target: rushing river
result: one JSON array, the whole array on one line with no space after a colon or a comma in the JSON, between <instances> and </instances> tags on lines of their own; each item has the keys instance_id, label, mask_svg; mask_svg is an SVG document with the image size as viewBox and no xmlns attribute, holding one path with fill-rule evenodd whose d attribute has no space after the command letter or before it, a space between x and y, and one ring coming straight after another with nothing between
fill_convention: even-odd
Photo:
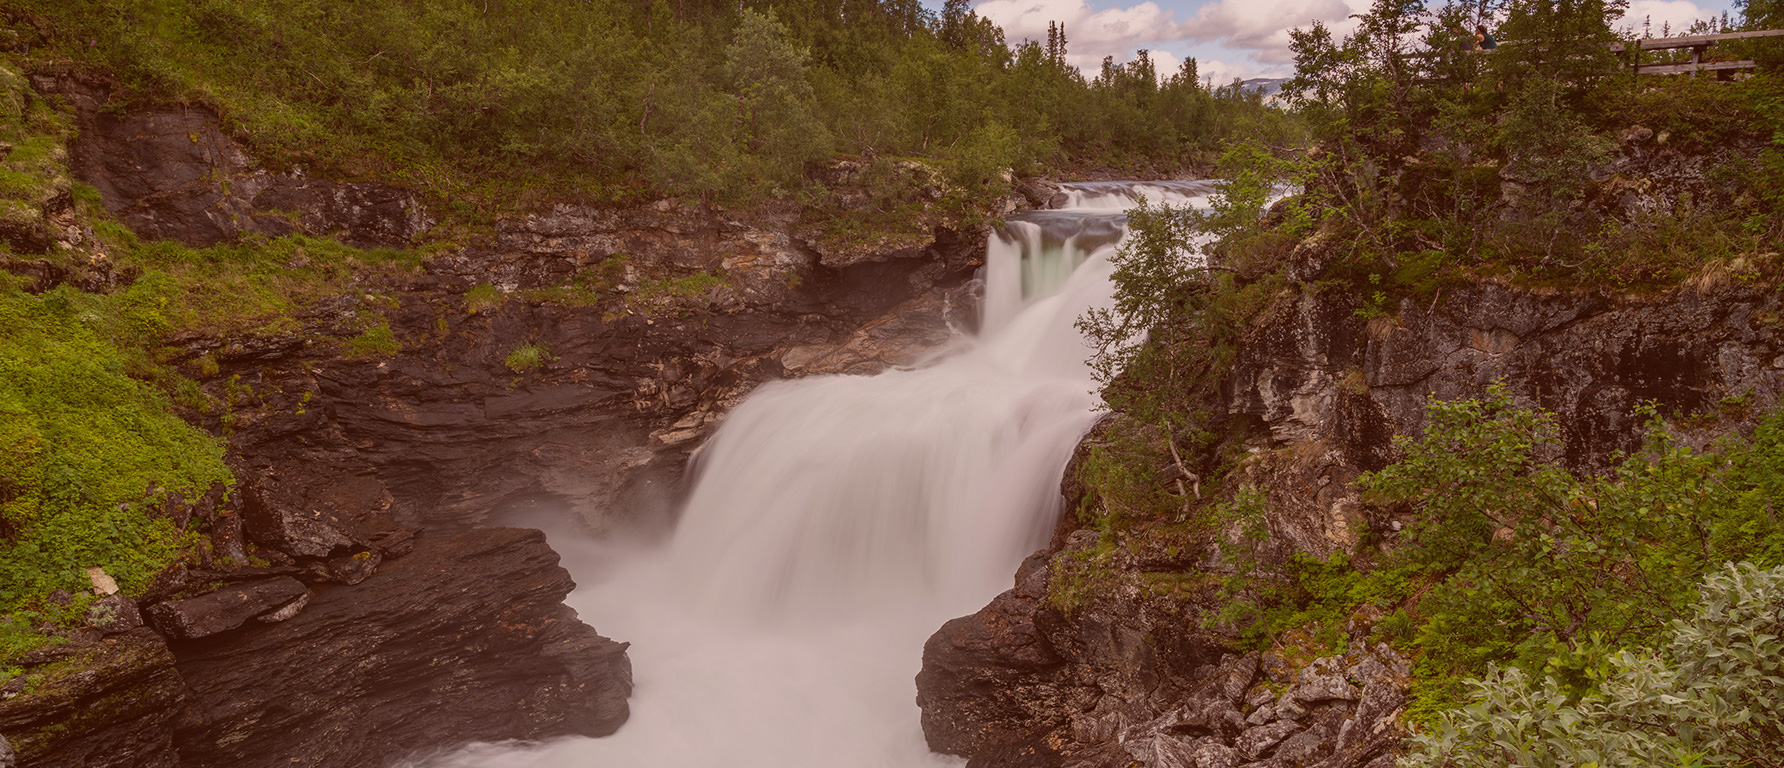
<instances>
[{"instance_id":1,"label":"rushing river","mask_svg":"<svg viewBox=\"0 0 1784 768\"><path fill-rule=\"evenodd\" d=\"M636 683L629 722L615 735L601 739L569 738L538 744L479 744L421 762L430 768L564 768L591 766L638 768L868 768L961 764L926 750L913 683L926 637L948 619L975 611L1008 585L1019 560L1044 544L1058 513L1060 475L1079 437L1095 419L1095 385L1085 361L1090 351L1073 325L1080 314L1111 303L1109 256L1125 230L1124 210L1141 194L1156 202L1203 204L1204 182L1067 184L1067 207L1016 216L988 242L982 331L923 367L868 376L830 376L765 384L733 412L701 454L693 492L668 545L641 553L560 533L551 540L580 586L567 600L588 622L612 637L629 642Z\"/></svg>"}]
</instances>

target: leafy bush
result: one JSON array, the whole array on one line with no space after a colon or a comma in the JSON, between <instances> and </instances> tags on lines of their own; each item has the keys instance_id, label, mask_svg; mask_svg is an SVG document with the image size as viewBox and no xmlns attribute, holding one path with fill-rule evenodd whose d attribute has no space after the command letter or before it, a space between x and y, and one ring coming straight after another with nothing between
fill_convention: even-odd
<instances>
[{"instance_id":1,"label":"leafy bush","mask_svg":"<svg viewBox=\"0 0 1784 768\"><path fill-rule=\"evenodd\" d=\"M1504 387L1494 386L1485 399L1430 403L1424 437L1395 442L1404 459L1359 481L1377 503L1408 504L1416 515L1394 557L1401 567L1417 567L1435 581L1417 608L1424 621L1418 631L1421 712L1437 711L1456 703L1462 678L1497 663L1553 675L1577 695L1594 684L1594 670L1612 650L1653 646L1671 621L1687 614L1699 578L1726 561L1784 564L1784 526L1771 511L1784 502L1784 411L1768 417L1750 439L1730 441L1716 452L1698 453L1673 441L1651 409L1648 444L1603 477L1579 478L1553 463L1560 450L1553 416L1515 407Z\"/></svg>"},{"instance_id":2,"label":"leafy bush","mask_svg":"<svg viewBox=\"0 0 1784 768\"><path fill-rule=\"evenodd\" d=\"M219 441L194 429L172 413L165 396L129 375L139 365L107 335L130 328L131 295L93 296L63 286L35 298L0 280L0 612L48 610L42 595L57 588L79 593L89 587L83 568L100 565L127 591L137 591L179 554L183 541L168 519L149 513L162 497L175 491L191 499L218 483L231 481Z\"/></svg>"},{"instance_id":3,"label":"leafy bush","mask_svg":"<svg viewBox=\"0 0 1784 768\"><path fill-rule=\"evenodd\" d=\"M547 347L530 342L526 342L513 350L507 355L504 361L504 366L516 373L524 373L537 369L552 359Z\"/></svg>"},{"instance_id":4,"label":"leafy bush","mask_svg":"<svg viewBox=\"0 0 1784 768\"><path fill-rule=\"evenodd\" d=\"M1668 643L1657 652L1623 652L1612 655L1598 690L1581 697L1551 676L1538 682L1520 669L1491 669L1483 678L1467 682L1474 692L1470 705L1442 715L1428 732L1413 737L1418 752L1399 764L1404 768L1494 768L1510 765L1532 768L1690 766L1739 766L1753 768L1784 767L1784 612L1784 568L1762 569L1750 563L1728 564L1702 579L1693 615L1673 622Z\"/></svg>"}]
</instances>

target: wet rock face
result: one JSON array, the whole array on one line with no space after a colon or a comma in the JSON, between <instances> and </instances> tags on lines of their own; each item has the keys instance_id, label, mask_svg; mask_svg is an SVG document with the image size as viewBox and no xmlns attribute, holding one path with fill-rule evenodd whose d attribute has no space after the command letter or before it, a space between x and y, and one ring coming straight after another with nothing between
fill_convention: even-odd
<instances>
[{"instance_id":1,"label":"wet rock face","mask_svg":"<svg viewBox=\"0 0 1784 768\"><path fill-rule=\"evenodd\" d=\"M632 678L623 645L600 636L561 602L574 585L538 531L498 528L445 537L421 536L409 555L384 565L361 585L319 588L301 613L271 626L173 643L175 665L187 684L196 716L178 730L177 741L183 766L377 766L413 750L471 740L609 734L625 720Z\"/></svg>"}]
</instances>

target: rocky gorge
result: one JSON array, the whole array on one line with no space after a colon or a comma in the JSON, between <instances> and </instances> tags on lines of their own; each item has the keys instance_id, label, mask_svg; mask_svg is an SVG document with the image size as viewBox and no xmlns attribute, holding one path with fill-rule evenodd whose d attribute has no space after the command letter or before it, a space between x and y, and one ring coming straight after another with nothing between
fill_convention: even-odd
<instances>
[{"instance_id":1,"label":"rocky gorge","mask_svg":"<svg viewBox=\"0 0 1784 768\"><path fill-rule=\"evenodd\" d=\"M199 108L108 111L105 84L45 75L31 86L70 103L80 127L66 157L72 177L96 190L109 214L143 236L197 246L303 233L368 247L429 248L425 260L358 271L345 288L253 328L190 329L168 340L166 355L229 410L186 415L226 438L236 482L189 499L169 495L155 511L204 544L137 598L107 595L68 643L31 655L0 697L0 730L27 765L366 765L456 741L609 735L625 721L632 680L626 644L600 635L561 602L574 585L540 533L496 526L532 504L562 503L586 532L654 536L672 528L691 459L729 411L762 381L824 373L867 373L911 364L975 323L971 279L983 260L984 226L938 214L892 234L828 230L802 209L729 212L698 201L663 199L623 208L562 202L499 220L465 242L427 239L437 223L420 198L390 186L263 168L212 113ZM1354 480L1395 458L1394 438L1421 432L1426 400L1475 396L1502 380L1519 402L1559 413L1566 466L1595 471L1640 441L1633 406L1652 401L1698 446L1743 427L1775 405L1784 374L1777 294L1749 265L1653 296L1550 292L1485 280L1365 321L1357 297L1314 287L1326 267L1316 239L1297 248L1286 288L1248 330L1211 416L1245 458L1216 491L1259 490L1268 500L1262 559L1370 557L1392 550L1407 511L1368 504ZM916 684L929 746L978 766L1388 766L1403 747L1410 663L1390 646L1363 640L1377 615L1350 616L1342 647L1289 641L1263 652L1243 649L1207 585L1229 568L1219 551L1241 532L1196 539L1163 522L1111 538L1077 513L1097 501L1076 471L1105 432L1089 434L1063 487L1067 510L1048 547L1022 563L1013 589L931 637ZM53 195L18 250L63 248L80 260L12 259L4 266L38 292L63 284L108 292L137 278L98 249L104 238ZM842 213L877 214L857 164L841 163L825 178ZM1055 196L1045 185L1031 185L996 211L1043 205ZM1057 599L1060 583L1092 578L1097 590L1076 604ZM939 183L915 163L901 168L918 190Z\"/></svg>"},{"instance_id":2,"label":"rocky gorge","mask_svg":"<svg viewBox=\"0 0 1784 768\"><path fill-rule=\"evenodd\" d=\"M231 406L226 413L187 414L226 439L235 482L188 500L172 493L153 512L204 543L192 563L167 571L140 597L107 596L68 641L18 661L24 671L0 691L0 732L24 766L366 765L461 741L609 734L625 721L632 680L625 644L601 636L561 602L574 585L538 532L489 526L541 500L563 500L586 531L654 536L669 528L689 455L741 397L765 379L831 372L869 372L910 362L975 322L964 292L982 257L983 230L937 214L900 237L835 237L794 210L737 215L703 203L664 199L625 209L565 204L496 222L477 245L438 248L417 269L365 269L348 287L258 328L186 332L167 341L172 361ZM200 246L292 234L332 237L362 247L414 247L436 223L419 198L393 187L266 169L204 108L109 110L107 83L45 74L30 81L40 95L70 104L79 129L66 154L70 178L99 191L106 210L141 236ZM80 259L10 259L4 266L35 292L66 284L101 292L129 285L137 273L110 260L90 222L79 220L64 189L15 249L76 252ZM846 162L831 173L843 207L871 208ZM355 350L369 328L389 335L373 353ZM906 169L920 188L932 180L915 164Z\"/></svg>"}]
</instances>

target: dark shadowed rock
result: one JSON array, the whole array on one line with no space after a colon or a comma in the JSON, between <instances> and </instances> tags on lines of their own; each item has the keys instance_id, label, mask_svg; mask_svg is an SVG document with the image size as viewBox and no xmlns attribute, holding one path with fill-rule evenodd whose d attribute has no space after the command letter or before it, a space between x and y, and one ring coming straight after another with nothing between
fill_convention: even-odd
<instances>
[{"instance_id":1,"label":"dark shadowed rock","mask_svg":"<svg viewBox=\"0 0 1784 768\"><path fill-rule=\"evenodd\" d=\"M335 235L347 243L363 247L407 245L434 222L411 193L376 183L345 183L306 175L299 169L275 172L263 168L220 127L220 121L202 106L119 115L99 109L108 96L70 81L56 85L81 109L80 131L71 149L73 171L100 191L106 208L145 238L170 239L201 247L235 240L245 233L274 237L291 234Z\"/></svg>"},{"instance_id":2,"label":"dark shadowed rock","mask_svg":"<svg viewBox=\"0 0 1784 768\"><path fill-rule=\"evenodd\" d=\"M361 552L331 559L327 567L331 579L341 583L351 585L358 584L370 577L381 562L382 556L375 550Z\"/></svg>"},{"instance_id":3,"label":"dark shadowed rock","mask_svg":"<svg viewBox=\"0 0 1784 768\"><path fill-rule=\"evenodd\" d=\"M306 596L309 591L301 581L288 577L277 577L269 579L232 585L198 597L156 603L147 609L150 620L163 635L175 640L203 638L237 628L255 617L275 612Z\"/></svg>"},{"instance_id":4,"label":"dark shadowed rock","mask_svg":"<svg viewBox=\"0 0 1784 768\"><path fill-rule=\"evenodd\" d=\"M27 670L28 676L40 679L24 694L0 700L0 731L7 735L21 765L31 768L179 768L182 764L173 746L173 730L189 715L187 694L163 639L145 628L110 637L103 642L79 649L74 659L81 671L71 674Z\"/></svg>"},{"instance_id":5,"label":"dark shadowed rock","mask_svg":"<svg viewBox=\"0 0 1784 768\"><path fill-rule=\"evenodd\" d=\"M189 685L200 719L177 734L184 766L376 766L412 750L473 740L532 739L571 734L594 736L610 734L626 719L631 677L624 645L600 636L560 602L574 585L539 531L499 528L446 537L422 536L408 556L389 562L361 584L320 586L303 612L278 624L175 644L179 671Z\"/></svg>"},{"instance_id":6,"label":"dark shadowed rock","mask_svg":"<svg viewBox=\"0 0 1784 768\"><path fill-rule=\"evenodd\" d=\"M1332 751L1330 738L1321 731L1307 730L1289 737L1278 744L1273 757L1290 765L1311 765Z\"/></svg>"},{"instance_id":7,"label":"dark shadowed rock","mask_svg":"<svg viewBox=\"0 0 1784 768\"><path fill-rule=\"evenodd\" d=\"M947 754L973 755L985 745L1000 744L999 751L1007 751L1010 743L1025 743L1030 735L1060 727L1067 713L1055 710L1057 672L1064 663L1035 625L1033 617L1045 595L1045 558L1031 555L1018 573L1016 587L1000 595L981 612L949 621L925 643L922 668L916 679L922 726L930 749Z\"/></svg>"},{"instance_id":8,"label":"dark shadowed rock","mask_svg":"<svg viewBox=\"0 0 1784 768\"><path fill-rule=\"evenodd\" d=\"M1057 732L1048 730L1041 730L1032 732L1004 734L980 746L968 761L967 768L1058 768L1062 765L1061 740Z\"/></svg>"},{"instance_id":9,"label":"dark shadowed rock","mask_svg":"<svg viewBox=\"0 0 1784 768\"><path fill-rule=\"evenodd\" d=\"M247 537L256 543L295 557L326 558L354 550L366 551L371 544L356 522L332 505L310 499L304 495L305 488L271 477L262 477L246 484L243 526Z\"/></svg>"}]
</instances>

